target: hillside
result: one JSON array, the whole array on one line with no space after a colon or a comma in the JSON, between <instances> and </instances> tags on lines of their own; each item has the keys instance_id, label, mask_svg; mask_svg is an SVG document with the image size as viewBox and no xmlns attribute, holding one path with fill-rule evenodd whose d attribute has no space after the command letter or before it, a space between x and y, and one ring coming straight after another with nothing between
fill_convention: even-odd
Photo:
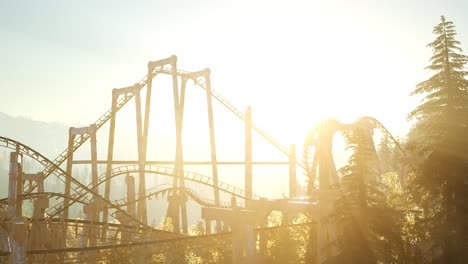
<instances>
[{"instance_id":1,"label":"hillside","mask_svg":"<svg viewBox=\"0 0 468 264\"><path fill-rule=\"evenodd\" d=\"M63 150L67 143L68 131L68 127L62 124L42 122L23 117L13 117L7 114L0 112L0 136L2 136L17 140L27 145L49 157L54 157Z\"/></svg>"}]
</instances>

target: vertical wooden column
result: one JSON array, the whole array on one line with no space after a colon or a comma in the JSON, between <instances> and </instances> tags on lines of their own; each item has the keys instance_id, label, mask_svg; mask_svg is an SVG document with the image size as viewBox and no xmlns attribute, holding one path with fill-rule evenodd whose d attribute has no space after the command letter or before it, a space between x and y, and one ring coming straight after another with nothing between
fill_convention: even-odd
<instances>
[{"instance_id":1,"label":"vertical wooden column","mask_svg":"<svg viewBox=\"0 0 468 264\"><path fill-rule=\"evenodd\" d=\"M334 119L324 121L320 124L316 151L318 159L319 183L319 214L320 220L317 229L318 237L317 243L318 247L317 254L318 263L322 263L331 257L336 252L336 246L330 246L331 244L330 238L333 237L336 228L334 225L324 222L323 219L330 215L334 203L336 199L336 195L332 188L333 185L338 183L338 178L332 152L333 137L337 129L338 124Z\"/></svg>"},{"instance_id":2,"label":"vertical wooden column","mask_svg":"<svg viewBox=\"0 0 468 264\"><path fill-rule=\"evenodd\" d=\"M80 248L84 248L90 246L94 246L96 243L96 239L91 237L95 236L95 232L92 231L96 228L85 224L82 228L80 240ZM83 206L83 217L85 221L93 221L93 209L94 204L92 203ZM92 252L86 253L88 254L82 252L79 254L81 254L80 258L82 258L82 261L88 263L95 263L95 252L90 251Z\"/></svg>"},{"instance_id":3,"label":"vertical wooden column","mask_svg":"<svg viewBox=\"0 0 468 264\"><path fill-rule=\"evenodd\" d=\"M128 204L127 207L127 211L129 214L130 215L134 217L136 216L135 199L135 181L134 177L128 174L127 174L126 178L127 190L127 200Z\"/></svg>"},{"instance_id":4,"label":"vertical wooden column","mask_svg":"<svg viewBox=\"0 0 468 264\"><path fill-rule=\"evenodd\" d=\"M252 157L252 124L251 107L249 106L246 111L245 118L245 188L246 198L248 199L252 199L252 162L253 164Z\"/></svg>"},{"instance_id":5,"label":"vertical wooden column","mask_svg":"<svg viewBox=\"0 0 468 264\"><path fill-rule=\"evenodd\" d=\"M171 66L173 83L174 101L175 110L176 130L176 164L177 178L179 178L179 187L185 187L183 175L184 167L183 157L182 132L183 107L181 107L178 90L178 84L177 61L177 57L173 55L172 57ZM182 222L182 233L188 233L187 213L186 204L186 197L180 197L179 201L181 218Z\"/></svg>"},{"instance_id":6,"label":"vertical wooden column","mask_svg":"<svg viewBox=\"0 0 468 264\"><path fill-rule=\"evenodd\" d=\"M178 201L174 203L175 207L175 211L178 216L180 210L182 225L182 232L188 234L188 227L186 211L185 197L181 197L179 194L174 194L175 196L173 200ZM181 79L181 88L179 100L179 118L181 133L182 134L183 123L184 113L185 100L186 90L187 78L183 77ZM183 159L181 156L182 160L182 166L179 172L178 172L180 176L179 183L182 188L184 186L183 169ZM180 230L179 223L177 223L177 230ZM180 153L183 154L183 152Z\"/></svg>"},{"instance_id":7,"label":"vertical wooden column","mask_svg":"<svg viewBox=\"0 0 468 264\"><path fill-rule=\"evenodd\" d=\"M45 211L49 206L49 201L47 197L43 196L34 200L34 209L33 213L30 233L29 238L30 236L30 249L42 249L42 247L46 242L44 238L47 227L47 224L39 219L44 218Z\"/></svg>"},{"instance_id":8,"label":"vertical wooden column","mask_svg":"<svg viewBox=\"0 0 468 264\"><path fill-rule=\"evenodd\" d=\"M73 158L74 150L74 143L76 135L75 135L73 127L69 127L69 136L67 154L67 160L66 171L69 176L72 177ZM69 217L70 198L71 184L71 180L68 176L65 180L64 195L65 193L64 202L64 210L62 215L62 219L68 219ZM60 247L65 247L66 245L67 236L65 231L63 235L57 243L60 243ZM63 255L59 255L60 262L61 261L63 260Z\"/></svg>"},{"instance_id":9,"label":"vertical wooden column","mask_svg":"<svg viewBox=\"0 0 468 264\"><path fill-rule=\"evenodd\" d=\"M92 184L92 189L96 194L93 198L93 202L95 206L94 205L92 216L92 221L99 221L99 208L97 205L98 201L98 192L99 194L98 185L98 175L97 152L97 139L96 135L97 131L97 128L95 124L92 124L89 128L90 141L91 147L91 162ZM95 236L93 236L94 241L95 240Z\"/></svg>"},{"instance_id":10,"label":"vertical wooden column","mask_svg":"<svg viewBox=\"0 0 468 264\"><path fill-rule=\"evenodd\" d=\"M44 183L45 177L43 173L44 172L38 172L37 175L37 180L36 180L38 187L38 191L40 192L44 192Z\"/></svg>"},{"instance_id":11,"label":"vertical wooden column","mask_svg":"<svg viewBox=\"0 0 468 264\"><path fill-rule=\"evenodd\" d=\"M15 212L17 217L21 217L23 216L23 212L22 208L23 204L23 200L21 198L17 198L23 193L23 156L20 152L20 146L18 143L16 146L16 152L18 156L17 174L16 177L16 195L17 195Z\"/></svg>"},{"instance_id":12,"label":"vertical wooden column","mask_svg":"<svg viewBox=\"0 0 468 264\"><path fill-rule=\"evenodd\" d=\"M139 185L138 196L139 198L137 212L137 219L141 221L145 224L147 224L147 216L146 199L139 199L146 196L146 185L144 168L145 166L145 158L143 152L144 152L142 124L141 107L141 99L139 85L135 84L134 96L135 96L136 117L137 137L138 150L139 172Z\"/></svg>"},{"instance_id":13,"label":"vertical wooden column","mask_svg":"<svg viewBox=\"0 0 468 264\"><path fill-rule=\"evenodd\" d=\"M176 142L176 150L175 165L175 169L176 177L174 177L174 187L179 187L180 174L181 170L180 169L182 160L181 157L182 153L181 134L182 134L180 120L181 115L180 114L180 108L179 93L177 73L177 56L172 56L171 64L173 88L174 113L175 117Z\"/></svg>"},{"instance_id":14,"label":"vertical wooden column","mask_svg":"<svg viewBox=\"0 0 468 264\"><path fill-rule=\"evenodd\" d=\"M8 198L8 217L15 217L16 213L17 187L16 189L17 181L17 176L19 168L18 167L19 161L18 157L17 152L11 152L10 155L9 177Z\"/></svg>"},{"instance_id":15,"label":"vertical wooden column","mask_svg":"<svg viewBox=\"0 0 468 264\"><path fill-rule=\"evenodd\" d=\"M289 197L295 197L297 196L296 189L297 185L296 182L296 148L295 144L291 144L289 148Z\"/></svg>"},{"instance_id":16,"label":"vertical wooden column","mask_svg":"<svg viewBox=\"0 0 468 264\"><path fill-rule=\"evenodd\" d=\"M98 186L97 187L98 179L97 150L97 137L96 139L97 128L95 124L93 124L87 127L75 128L71 127L69 131L69 142L67 166L67 172L71 178L72 177L73 145L76 135L78 135L82 137L87 134L90 138L91 152L91 180L92 190L97 194L92 197L91 203L83 207L85 220L98 221L99 219ZM83 234L88 234L89 239L82 238L79 245L84 246L88 240L90 246L95 246L97 241L98 234L96 228L90 228L89 233L86 228L83 228ZM61 247L65 247L67 239L67 229L65 228L58 233L59 240L58 242ZM70 196L70 188L71 180L67 179L65 189L66 197ZM96 259L96 253L92 251L89 255L88 263L95 263ZM68 218L69 200L65 205L63 218ZM59 254L60 262L63 262L63 254Z\"/></svg>"},{"instance_id":17,"label":"vertical wooden column","mask_svg":"<svg viewBox=\"0 0 468 264\"><path fill-rule=\"evenodd\" d=\"M17 217L21 216L22 212L22 204L20 199L18 199L18 195L20 194L18 186L19 184L22 189L22 179L20 182L19 176L21 172L22 155L17 152L11 152L10 155L9 181L8 196L8 217Z\"/></svg>"},{"instance_id":18,"label":"vertical wooden column","mask_svg":"<svg viewBox=\"0 0 468 264\"><path fill-rule=\"evenodd\" d=\"M241 227L240 218L239 220L240 212L239 214L240 209L237 206L236 198L234 196L231 198L232 216L231 222L232 242L232 263L240 263L240 260L243 254L242 242Z\"/></svg>"},{"instance_id":19,"label":"vertical wooden column","mask_svg":"<svg viewBox=\"0 0 468 264\"><path fill-rule=\"evenodd\" d=\"M26 217L14 217L10 220L12 221L11 234L11 238L10 242L11 246L11 250L10 263L13 264L22 264L26 263L26 259L27 237L28 221Z\"/></svg>"},{"instance_id":20,"label":"vertical wooden column","mask_svg":"<svg viewBox=\"0 0 468 264\"><path fill-rule=\"evenodd\" d=\"M144 150L143 152L144 158L146 161L147 149L148 135L149 127L150 109L151 105L152 85L153 73L154 67L150 61L148 64L147 85L146 95L145 108L144 124L143 133L143 141Z\"/></svg>"},{"instance_id":21,"label":"vertical wooden column","mask_svg":"<svg viewBox=\"0 0 468 264\"><path fill-rule=\"evenodd\" d=\"M180 115L180 121L183 127L184 109L185 101L186 89L186 85L188 80L186 77L182 76L181 81L181 91L179 101L180 101L179 105Z\"/></svg>"},{"instance_id":22,"label":"vertical wooden column","mask_svg":"<svg viewBox=\"0 0 468 264\"><path fill-rule=\"evenodd\" d=\"M33 213L31 221L31 228L29 233L28 246L28 250L41 249L45 246L46 238L47 224L39 219L44 218L45 209L49 207L49 201L46 195L42 195L34 200L34 206ZM41 171L36 174L23 174L23 180L31 183L34 182L37 184L39 193L44 192L44 175ZM33 262L39 259L38 256L30 256L31 262Z\"/></svg>"},{"instance_id":23,"label":"vertical wooden column","mask_svg":"<svg viewBox=\"0 0 468 264\"><path fill-rule=\"evenodd\" d=\"M91 162L92 184L92 190L97 194L99 193L98 186L98 176L97 153L97 140L96 136L97 128L95 124L92 124L89 128L88 132L90 136L91 150ZM90 220L94 222L95 221L99 221L99 205L97 195L95 195L90 206ZM90 232L89 245L92 246L96 246L97 242L97 236L99 235L96 228L91 228ZM97 252L89 252L89 263L96 263Z\"/></svg>"},{"instance_id":24,"label":"vertical wooden column","mask_svg":"<svg viewBox=\"0 0 468 264\"><path fill-rule=\"evenodd\" d=\"M147 86L145 106L145 113L143 125L143 143L144 149L143 153L145 162L146 160L147 153L148 145L147 147L148 141L149 121L150 117L151 107L152 85L153 79L158 73L158 70L154 70L159 67L161 69L166 65L171 63L173 57L169 57L161 60L148 62L147 69L148 67L147 78L147 82L146 86Z\"/></svg>"},{"instance_id":25,"label":"vertical wooden column","mask_svg":"<svg viewBox=\"0 0 468 264\"><path fill-rule=\"evenodd\" d=\"M97 128L95 124L92 124L89 128L90 139L91 147L91 163L92 183L92 189L97 195L98 191L98 175L97 154L97 140L96 136ZM93 197L94 201L97 201L97 196Z\"/></svg>"},{"instance_id":26,"label":"vertical wooden column","mask_svg":"<svg viewBox=\"0 0 468 264\"><path fill-rule=\"evenodd\" d=\"M146 163L147 157L147 148L148 140L149 122L151 105L152 85L153 73L154 67L151 62L148 64L147 85L145 105L145 112L143 126L142 142L141 159L139 166L140 171L140 189L143 181L144 190L139 190L140 195L143 191L143 197L147 196L146 195L146 181L144 171L144 167ZM147 206L146 199L142 199L144 200L140 200L142 209L142 222L147 225ZM140 92L136 92L139 96L140 96ZM142 173L144 177L141 177Z\"/></svg>"},{"instance_id":27,"label":"vertical wooden column","mask_svg":"<svg viewBox=\"0 0 468 264\"><path fill-rule=\"evenodd\" d=\"M206 84L207 108L208 112L209 130L210 139L211 155L212 174L214 187L214 195L216 207L220 205L220 201L218 185L218 173L217 162L215 134L214 126L213 111L212 103L211 86L211 80L210 76L211 72L207 67L204 71L204 75ZM221 222L216 220L216 231L219 232L221 231Z\"/></svg>"},{"instance_id":28,"label":"vertical wooden column","mask_svg":"<svg viewBox=\"0 0 468 264\"><path fill-rule=\"evenodd\" d=\"M66 171L69 176L72 176L73 156L73 151L74 145L75 135L73 132L74 128L70 126L69 131L68 149L67 160ZM67 219L69 218L69 209L70 199L69 199L71 187L71 179L67 177L65 180L65 187L64 192L65 196L64 201L64 209L63 213L62 218Z\"/></svg>"},{"instance_id":29,"label":"vertical wooden column","mask_svg":"<svg viewBox=\"0 0 468 264\"><path fill-rule=\"evenodd\" d=\"M116 117L117 105L116 107L118 95L116 93L116 89L113 89L112 94L112 103L111 110L110 127L109 132L108 151L107 155L106 174L105 190L104 197L106 200L110 200L111 179L111 175L113 156L114 147L115 133ZM103 212L103 222L106 223L108 222L108 212L109 208L106 206ZM107 230L104 226L102 236L105 239Z\"/></svg>"},{"instance_id":30,"label":"vertical wooden column","mask_svg":"<svg viewBox=\"0 0 468 264\"><path fill-rule=\"evenodd\" d=\"M324 120L320 125L319 135L318 140L317 147L316 151L318 155L319 181L321 191L328 191L333 185L338 183L338 178L334 161L333 156L332 148L333 144L333 137L337 129L337 122L334 120Z\"/></svg>"}]
</instances>

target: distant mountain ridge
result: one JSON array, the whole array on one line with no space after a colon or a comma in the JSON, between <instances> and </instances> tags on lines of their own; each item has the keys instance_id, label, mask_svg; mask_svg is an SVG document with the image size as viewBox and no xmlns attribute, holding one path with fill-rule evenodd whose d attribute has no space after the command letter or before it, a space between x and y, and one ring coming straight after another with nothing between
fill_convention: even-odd
<instances>
[{"instance_id":1,"label":"distant mountain ridge","mask_svg":"<svg viewBox=\"0 0 468 264\"><path fill-rule=\"evenodd\" d=\"M20 142L36 150L50 158L54 158L66 147L68 135L68 128L66 125L57 123L51 123L35 120L25 117L14 117L0 111L0 136L7 137Z\"/></svg>"}]
</instances>

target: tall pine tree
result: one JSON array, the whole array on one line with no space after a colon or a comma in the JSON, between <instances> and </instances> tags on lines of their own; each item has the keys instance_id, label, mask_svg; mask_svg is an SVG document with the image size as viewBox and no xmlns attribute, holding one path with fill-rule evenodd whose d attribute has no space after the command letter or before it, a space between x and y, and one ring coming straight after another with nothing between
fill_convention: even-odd
<instances>
[{"instance_id":1,"label":"tall pine tree","mask_svg":"<svg viewBox=\"0 0 468 264\"><path fill-rule=\"evenodd\" d=\"M468 82L465 78L468 74L465 67L468 57L462 54L459 41L455 38L457 34L453 22L447 21L443 15L441 21L433 31L437 38L427 46L434 50L430 60L431 64L425 68L434 71L433 76L417 85L412 95L425 95L421 103L408 117L418 120L409 137L409 145L414 155L421 158L416 169L417 174L416 185L424 187L429 193L432 201L426 202L423 206L429 219L431 230L431 238L443 251L443 263L463 263L467 257L468 228L467 205L468 201L465 196L468 190Z\"/></svg>"}]
</instances>

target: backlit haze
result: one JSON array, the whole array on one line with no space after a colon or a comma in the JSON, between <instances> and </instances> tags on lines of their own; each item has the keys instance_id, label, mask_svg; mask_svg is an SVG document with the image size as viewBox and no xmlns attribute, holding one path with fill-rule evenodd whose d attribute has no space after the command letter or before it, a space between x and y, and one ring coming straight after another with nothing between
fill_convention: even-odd
<instances>
[{"instance_id":1,"label":"backlit haze","mask_svg":"<svg viewBox=\"0 0 468 264\"><path fill-rule=\"evenodd\" d=\"M243 111L252 105L254 123L272 133L283 144L297 143L299 151L308 130L322 118L335 116L347 122L364 115L376 117L395 135L403 135L409 127L405 117L418 100L408 97L415 84L430 76L426 69L431 52L426 46L433 38L430 26L437 24L442 14L456 24L459 32L466 32L468 4L463 1L188 1L47 1L0 1L0 25L2 61L0 65L1 112L16 116L25 116L44 121L64 123L68 126L84 126L93 122L110 107L112 89L133 85L146 75L148 61L177 55L179 69L194 71L209 67L212 73L212 87ZM170 142L174 141L172 103L170 77L158 75L154 83L148 159L173 159L174 151ZM184 129L185 156L189 160L209 160L206 98L201 89L191 85L187 93ZM215 119L219 160L243 160L243 123L215 102ZM121 140L137 141L134 135L134 107L132 102L118 117L117 123ZM259 142L259 149L254 149L254 159L267 161L274 149ZM100 159L106 153L107 141L101 140ZM458 38L465 46L468 41L466 33Z\"/></svg>"}]
</instances>

